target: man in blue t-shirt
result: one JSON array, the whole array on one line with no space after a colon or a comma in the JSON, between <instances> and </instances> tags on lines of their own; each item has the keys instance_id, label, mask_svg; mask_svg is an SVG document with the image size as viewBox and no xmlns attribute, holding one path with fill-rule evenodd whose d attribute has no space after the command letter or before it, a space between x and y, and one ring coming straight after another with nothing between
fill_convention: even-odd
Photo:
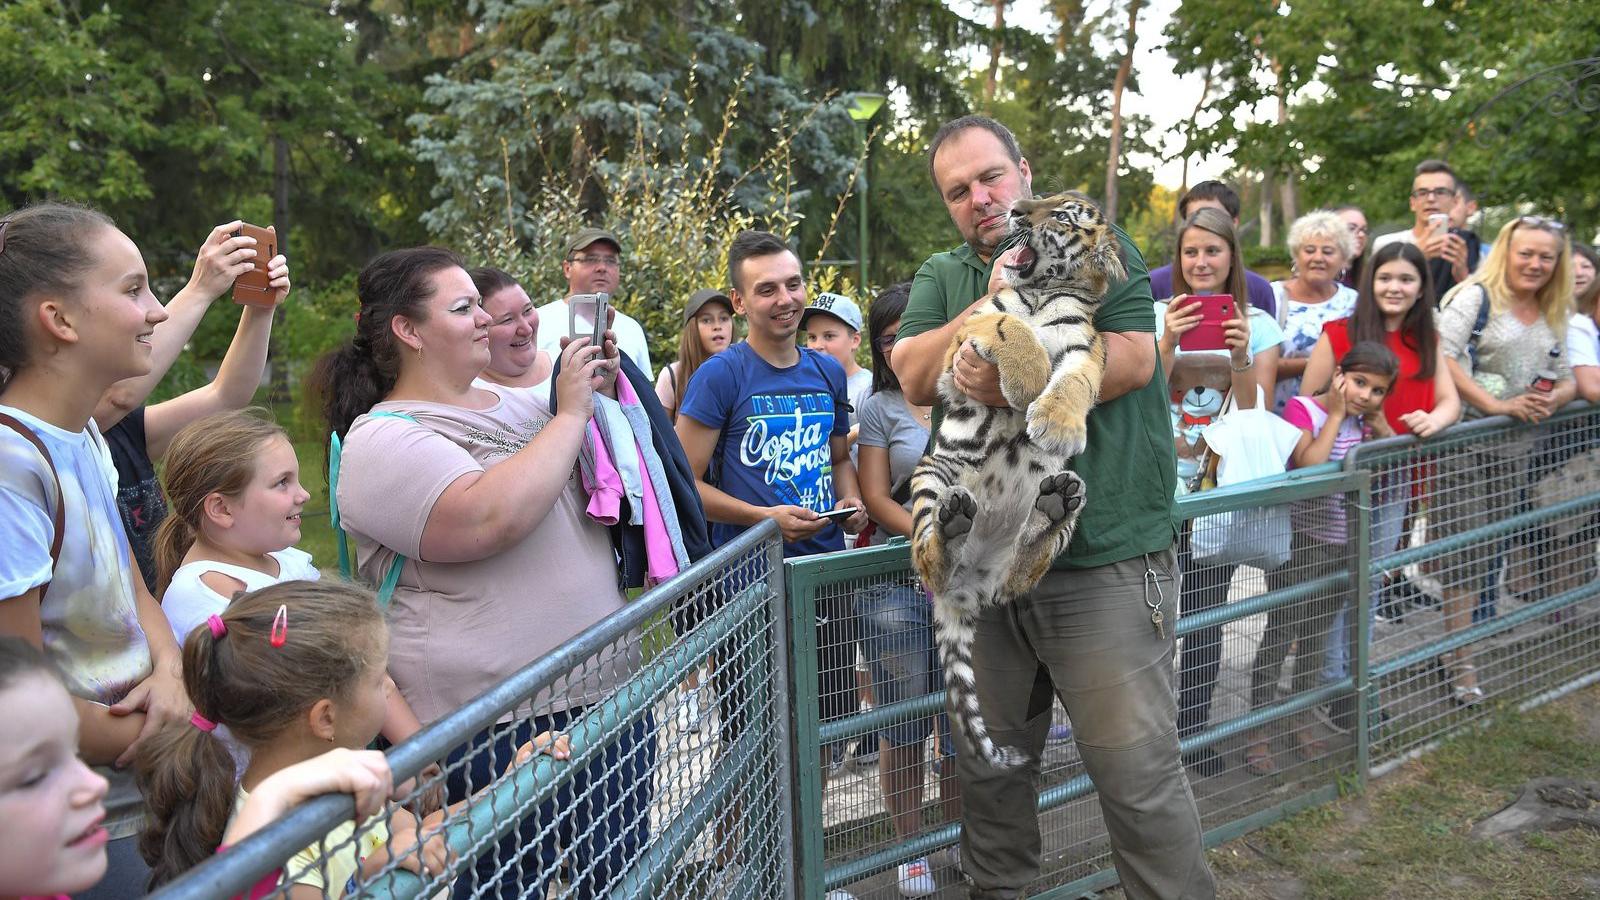
<instances>
[{"instance_id":1,"label":"man in blue t-shirt","mask_svg":"<svg viewBox=\"0 0 1600 900\"><path fill-rule=\"evenodd\" d=\"M710 358L695 372L682 400L676 430L696 477L715 545L720 546L763 519L774 519L783 532L785 558L844 549L844 528L857 533L868 524L848 450L849 408L844 369L835 359L795 344L807 298L799 259L779 238L766 232L743 231L734 238L728 254L730 297L748 325L748 339ZM824 722L856 711L854 617L846 597L819 598L817 614L818 696ZM715 673L726 738L743 727L743 713L733 701L740 674L735 660L720 660ZM820 513L848 508L857 510L841 522L822 518ZM823 748L824 768L830 750Z\"/></svg>"},{"instance_id":2,"label":"man in blue t-shirt","mask_svg":"<svg viewBox=\"0 0 1600 900\"><path fill-rule=\"evenodd\" d=\"M807 301L799 260L778 237L748 230L737 235L729 251L730 296L748 324L748 340L711 357L696 371L682 402L677 431L697 477L714 544L720 546L763 518L775 519L783 531L785 557L843 550L843 530L818 514L853 506L858 511L841 523L858 532L867 522L847 448L848 408L845 373L836 359L798 346L795 339Z\"/></svg>"}]
</instances>

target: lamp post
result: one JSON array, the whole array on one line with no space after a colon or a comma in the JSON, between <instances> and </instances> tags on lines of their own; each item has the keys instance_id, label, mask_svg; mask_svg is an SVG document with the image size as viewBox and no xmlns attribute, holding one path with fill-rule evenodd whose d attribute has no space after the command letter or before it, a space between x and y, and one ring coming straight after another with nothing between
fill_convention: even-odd
<instances>
[{"instance_id":1,"label":"lamp post","mask_svg":"<svg viewBox=\"0 0 1600 900\"><path fill-rule=\"evenodd\" d=\"M869 186L867 170L868 137L867 124L887 100L883 94L859 92L852 95L848 113L861 131L863 152L859 198L860 202L858 241L859 292L864 298L868 283L868 198Z\"/></svg>"}]
</instances>

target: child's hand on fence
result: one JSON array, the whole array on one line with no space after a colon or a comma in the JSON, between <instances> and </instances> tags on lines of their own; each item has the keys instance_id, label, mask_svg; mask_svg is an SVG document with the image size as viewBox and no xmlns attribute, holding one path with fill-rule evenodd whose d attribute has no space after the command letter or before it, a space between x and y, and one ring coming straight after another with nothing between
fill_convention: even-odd
<instances>
[{"instance_id":1,"label":"child's hand on fence","mask_svg":"<svg viewBox=\"0 0 1600 900\"><path fill-rule=\"evenodd\" d=\"M434 877L447 871L453 857L442 829L445 814L441 811L421 821L402 808L395 808L389 823L389 854L399 867L424 877Z\"/></svg>"},{"instance_id":2,"label":"child's hand on fence","mask_svg":"<svg viewBox=\"0 0 1600 900\"><path fill-rule=\"evenodd\" d=\"M1387 438L1396 436L1386 417L1380 409L1364 417L1365 423L1373 438Z\"/></svg>"},{"instance_id":3,"label":"child's hand on fence","mask_svg":"<svg viewBox=\"0 0 1600 900\"><path fill-rule=\"evenodd\" d=\"M422 769L415 778L402 783L396 790L396 795L406 799L402 801L408 810L420 818L443 808L445 801L445 787L442 777L443 770L440 764L435 761Z\"/></svg>"},{"instance_id":4,"label":"child's hand on fence","mask_svg":"<svg viewBox=\"0 0 1600 900\"><path fill-rule=\"evenodd\" d=\"M224 837L224 844L232 845L310 798L329 793L347 793L353 795L356 805L356 821L363 821L381 810L393 794L392 774L386 757L379 751L358 751L337 747L312 759L281 769L261 781L234 818Z\"/></svg>"},{"instance_id":5,"label":"child's hand on fence","mask_svg":"<svg viewBox=\"0 0 1600 900\"><path fill-rule=\"evenodd\" d=\"M534 737L531 741L520 746L512 763L507 769L507 773L531 761L537 754L544 753L559 761L567 760L570 756L570 738L565 734L558 734L551 732L542 732Z\"/></svg>"}]
</instances>

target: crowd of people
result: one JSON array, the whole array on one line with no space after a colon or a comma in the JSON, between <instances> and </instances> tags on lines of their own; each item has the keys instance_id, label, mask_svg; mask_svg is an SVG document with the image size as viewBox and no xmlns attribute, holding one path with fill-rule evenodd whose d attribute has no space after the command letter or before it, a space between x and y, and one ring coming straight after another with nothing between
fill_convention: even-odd
<instances>
[{"instance_id":1,"label":"crowd of people","mask_svg":"<svg viewBox=\"0 0 1600 900\"><path fill-rule=\"evenodd\" d=\"M0 844L0 894L125 897L165 883L316 792L349 791L364 815L385 808L394 785L373 740L403 741L753 526L773 519L788 558L877 544L910 533L910 476L941 419L936 387L953 337L974 303L1004 283L1009 205L1032 194L1032 172L1013 134L997 121L972 115L945 123L929 144L930 176L961 241L865 304L838 294L809 295L801 260L781 237L747 230L728 246L726 280L684 297L677 356L654 369L643 328L622 311L585 323L578 297L620 293L625 244L602 227L578 231L563 249L567 296L540 306L511 275L430 246L385 252L359 273L354 337L319 362L309 379L330 432L330 497L362 589L296 547L308 494L288 435L251 404L265 365L274 309L292 293L287 259L259 260L257 241L228 222L205 238L188 285L163 306L153 295L138 246L107 217L83 206L40 202L0 217L0 599L1 791ZM1290 277L1271 282L1244 266L1236 191L1209 180L1180 198L1175 259L1154 271L1119 229L1126 280L1112 287L1094 321L1107 343L1106 376L1077 470L1090 497L1072 545L1033 592L980 616L972 654L983 714L995 739L1029 752L1031 765L995 770L957 744L940 716L885 727L871 749L891 827L903 839L919 832L930 766L945 818L964 825L956 862L977 897L1016 898L1040 870L1035 778L1058 698L1100 800L1116 867L1129 897L1212 897L1191 781L1227 767L1210 747L1180 756L1179 741L1206 728L1222 655L1220 626L1175 639L1176 619L1225 604L1239 561L1172 513L1176 496L1214 486L1238 446L1265 447L1289 468L1340 460L1365 440L1408 434L1427 441L1465 416L1541 422L1573 397L1600 400L1597 255L1550 218L1516 216L1487 243L1468 230L1477 200L1445 163L1428 160L1414 171L1411 228L1371 239L1359 208L1311 211L1289 227ZM549 873L565 866L573 896L597 896L648 843L659 725L649 713L611 739L558 796L544 802L454 884L456 895L541 896ZM568 752L563 730L641 665L637 640L559 692L541 695L441 759L446 798L436 810L389 808L382 828L334 833L325 865L311 849L262 882L333 897L394 861L421 874L447 866L438 824L515 765ZM926 591L897 582L819 600L817 695L824 720L942 690ZM1291 648L1296 691L1347 672L1355 629L1344 593L1329 591L1270 615L1252 666L1251 707L1270 705ZM273 304L246 307L216 378L195 392L145 405L212 304L243 273L264 267ZM1346 519L1334 500L1294 503L1285 548L1265 577L1277 589L1336 572L1347 549ZM1430 492L1459 507L1527 488L1529 448L1473 446L1440 462ZM1486 613L1506 551L1460 550L1441 607L1450 633ZM686 681L680 726L699 728L701 680L710 679L725 741L746 727L733 659ZM1373 496L1373 554L1397 548L1419 501L1410 485L1377 484ZM1004 407L996 367L964 346L952 361L957 389ZM1469 644L1449 654L1452 696L1464 705L1483 699ZM1183 347L1217 296L1230 297L1221 350ZM1270 733L1248 733L1242 763L1256 776L1278 770ZM904 897L933 894L932 865L921 857L894 873ZM1326 750L1316 719L1295 719L1292 752L1308 760ZM1440 538L1483 524L1481 514L1434 522ZM1376 581L1380 609L1404 579Z\"/></svg>"}]
</instances>

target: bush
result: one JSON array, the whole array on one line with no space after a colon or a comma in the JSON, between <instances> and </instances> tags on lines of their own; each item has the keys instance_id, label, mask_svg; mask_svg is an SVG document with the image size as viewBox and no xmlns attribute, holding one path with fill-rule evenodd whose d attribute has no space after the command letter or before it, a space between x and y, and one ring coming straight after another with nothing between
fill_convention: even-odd
<instances>
[{"instance_id":1,"label":"bush","mask_svg":"<svg viewBox=\"0 0 1600 900\"><path fill-rule=\"evenodd\" d=\"M796 245L793 235L804 217L797 208L804 195L794 189L792 140L824 106L813 107L805 121L770 131L771 139L753 166L733 172L726 156L731 134L740 128L741 89L735 89L724 109L720 132L705 153L686 146L663 146L645 139L642 127L622 160L598 160L593 173L609 203L603 224L622 240L624 265L616 306L640 322L648 336L652 358L659 365L676 358L684 300L695 290L709 286L726 290L726 249L735 234L744 229L768 230ZM566 295L560 263L568 236L587 225L577 188L567 173L548 173L526 199L526 213L515 217L509 196L486 188L476 200L482 223L497 222L493 227L463 228L440 236L442 242L459 249L473 264L493 265L513 274L539 306ZM854 291L854 284L836 268L807 266L808 290ZM833 229L850 195L847 191L837 205L816 259L825 258Z\"/></svg>"}]
</instances>

